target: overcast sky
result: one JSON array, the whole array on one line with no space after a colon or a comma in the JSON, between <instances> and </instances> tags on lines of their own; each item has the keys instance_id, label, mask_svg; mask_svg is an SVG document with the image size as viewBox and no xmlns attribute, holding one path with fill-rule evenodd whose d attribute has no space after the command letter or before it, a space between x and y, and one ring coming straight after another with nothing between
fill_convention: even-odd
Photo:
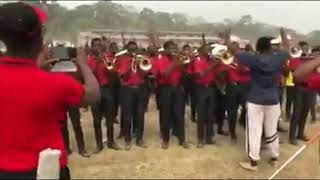
<instances>
[{"instance_id":1,"label":"overcast sky","mask_svg":"<svg viewBox=\"0 0 320 180\"><path fill-rule=\"evenodd\" d=\"M281 25L285 27L293 28L302 33L307 33L316 29L320 30L320 21L319 17L320 5L320 1L114 1L112 2L134 6L139 10L145 7L151 8L156 11L175 12L180 12L188 14L190 16L201 16L209 22L216 22L221 21L226 18L238 18L242 15L251 14L256 21L261 21L277 25ZM60 4L69 8L73 8L79 5L86 4L92 4L97 1L59 1Z\"/></svg>"}]
</instances>

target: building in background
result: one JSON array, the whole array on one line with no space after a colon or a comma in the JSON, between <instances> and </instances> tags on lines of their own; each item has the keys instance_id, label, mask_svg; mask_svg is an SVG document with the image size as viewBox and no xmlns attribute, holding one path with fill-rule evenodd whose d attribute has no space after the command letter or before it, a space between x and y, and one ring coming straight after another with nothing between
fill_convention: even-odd
<instances>
[{"instance_id":1,"label":"building in background","mask_svg":"<svg viewBox=\"0 0 320 180\"><path fill-rule=\"evenodd\" d=\"M181 48L184 44L188 44L192 46L200 46L202 42L201 33L197 32L191 32L169 31L162 31L152 34L146 31L138 30L123 31L115 29L94 29L92 30L78 33L77 42L78 45L83 45L91 39L96 37L100 38L103 36L107 38L111 42L116 42L120 46L132 40L136 41L139 46L146 48L150 44L155 44L160 47L164 42L168 40L172 40L178 44ZM233 35L231 37L231 41L236 41L240 43L240 46L244 46L249 43L249 40L245 40ZM206 42L221 42L222 39L217 36L210 35L206 35Z\"/></svg>"}]
</instances>

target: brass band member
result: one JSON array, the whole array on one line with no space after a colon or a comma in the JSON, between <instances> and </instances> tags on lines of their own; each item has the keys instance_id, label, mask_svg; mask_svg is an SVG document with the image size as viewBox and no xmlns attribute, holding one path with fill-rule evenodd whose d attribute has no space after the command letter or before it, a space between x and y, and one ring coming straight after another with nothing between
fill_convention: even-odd
<instances>
[{"instance_id":1,"label":"brass band member","mask_svg":"<svg viewBox=\"0 0 320 180\"><path fill-rule=\"evenodd\" d=\"M293 105L293 110L290 123L289 140L290 144L297 145L297 139L305 141L309 139L305 136L304 132L307 116L309 112L311 106L312 100L312 93L306 88L306 84L303 82L295 82L295 93ZM302 51L302 53L301 57L298 57L291 60L289 66L291 71L292 70L293 71L304 63L308 62L311 58L307 57L310 55L308 53L309 47L308 43L304 42L300 42L299 45Z\"/></svg>"},{"instance_id":2,"label":"brass band member","mask_svg":"<svg viewBox=\"0 0 320 180\"><path fill-rule=\"evenodd\" d=\"M234 59L234 60L231 64L227 65L222 65L224 66L227 73L226 99L227 103L228 120L230 136L232 141L235 142L237 141L236 127L238 116L238 110L241 105L242 111L240 117L240 122L244 122L245 120L245 111L246 107L245 106L247 93L249 89L249 84L251 79L250 76L250 69L245 65L240 63L238 59ZM231 44L235 49L239 49L239 44L236 42L232 42Z\"/></svg>"},{"instance_id":3,"label":"brass band member","mask_svg":"<svg viewBox=\"0 0 320 180\"><path fill-rule=\"evenodd\" d=\"M88 63L91 69L94 73L98 81L100 86L101 96L101 100L96 104L91 107L94 124L95 135L97 148L94 153L98 153L103 150L103 144L101 124L103 117L106 119L107 129L107 146L112 149L116 150L120 150L122 148L114 142L114 127L113 122L114 124L114 99L111 84L112 71L108 71L105 64L106 59L102 50L102 42L100 38L96 38L91 40L91 53L88 58Z\"/></svg>"},{"instance_id":4,"label":"brass band member","mask_svg":"<svg viewBox=\"0 0 320 180\"><path fill-rule=\"evenodd\" d=\"M199 50L200 55L194 59L192 76L194 80L195 86L196 100L197 122L198 144L198 148L202 148L206 144L214 144L214 141L212 139L214 133L213 124L215 117L214 112L216 105L216 96L217 90L215 86L215 82L216 78L215 69L219 63L219 60L214 60L208 55L211 49L209 45L203 45Z\"/></svg>"},{"instance_id":5,"label":"brass band member","mask_svg":"<svg viewBox=\"0 0 320 180\"><path fill-rule=\"evenodd\" d=\"M134 66L136 59L136 55L138 48L137 44L131 40L126 46L128 53L120 57L119 58L119 66L117 70L121 80L121 112L123 120L123 130L125 141L125 150L130 150L132 145L131 146L132 132L133 125L132 121L136 122L136 145L143 148L147 148L147 147L143 140L144 128L144 121L145 107L148 96L147 95L147 89L144 85L144 81L147 73L141 70L138 66ZM136 71L134 71L133 67L136 67Z\"/></svg>"},{"instance_id":6,"label":"brass band member","mask_svg":"<svg viewBox=\"0 0 320 180\"><path fill-rule=\"evenodd\" d=\"M115 123L119 123L118 116L120 97L120 89L121 85L119 76L115 75L112 78L112 84L114 100L114 107L113 114L115 121ZM108 50L106 54L107 59L112 60L116 57L113 56L119 51L117 43L113 42L111 42L109 46Z\"/></svg>"},{"instance_id":7,"label":"brass band member","mask_svg":"<svg viewBox=\"0 0 320 180\"><path fill-rule=\"evenodd\" d=\"M160 115L160 128L162 139L162 149L168 149L170 136L170 129L172 124L173 118L176 122L175 127L177 131L177 135L179 142L179 144L185 148L189 148L189 146L185 140L185 118L184 120L185 108L184 91L181 85L181 79L184 72L181 61L175 54L178 52L176 44L172 41L168 41L164 43L164 47L165 53L161 55L161 59L158 59L156 65L154 72L156 76L159 87L159 101L160 109L159 107Z\"/></svg>"},{"instance_id":8,"label":"brass band member","mask_svg":"<svg viewBox=\"0 0 320 180\"><path fill-rule=\"evenodd\" d=\"M191 115L191 120L192 122L196 122L196 102L194 86L193 81L189 75L187 73L183 78L183 86L185 90L186 100L186 104L189 105L190 105ZM182 50L182 54L188 57L192 58L192 54L190 45L187 44L183 46Z\"/></svg>"}]
</instances>

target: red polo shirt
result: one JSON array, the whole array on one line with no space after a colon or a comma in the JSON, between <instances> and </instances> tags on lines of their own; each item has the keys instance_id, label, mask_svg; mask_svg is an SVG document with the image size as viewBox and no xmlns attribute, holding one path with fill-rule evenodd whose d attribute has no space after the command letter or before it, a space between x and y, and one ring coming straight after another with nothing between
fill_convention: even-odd
<instances>
[{"instance_id":1,"label":"red polo shirt","mask_svg":"<svg viewBox=\"0 0 320 180\"><path fill-rule=\"evenodd\" d=\"M125 74L129 71L131 71L129 75L128 79L122 79L121 83L125 86L138 86L143 84L144 82L144 77L138 67L136 73L132 72L129 68L131 68L132 62L132 57L131 57L128 55L124 55L119 58L118 67L118 72L120 76L124 75Z\"/></svg>"},{"instance_id":2,"label":"red polo shirt","mask_svg":"<svg viewBox=\"0 0 320 180\"><path fill-rule=\"evenodd\" d=\"M94 56L90 55L88 57L88 64L91 70L92 70L95 75L100 86L101 87L108 85L110 81L108 77L107 70L104 63L102 61L96 60L96 58Z\"/></svg>"},{"instance_id":3,"label":"red polo shirt","mask_svg":"<svg viewBox=\"0 0 320 180\"><path fill-rule=\"evenodd\" d=\"M302 62L300 58L294 58L289 61L289 65L288 65L291 70L295 70L297 67L303 63L303 60Z\"/></svg>"},{"instance_id":4,"label":"red polo shirt","mask_svg":"<svg viewBox=\"0 0 320 180\"><path fill-rule=\"evenodd\" d=\"M312 73L312 74L308 76L307 81L306 79L307 88L311 90L320 91L320 74L316 73Z\"/></svg>"},{"instance_id":5,"label":"red polo shirt","mask_svg":"<svg viewBox=\"0 0 320 180\"><path fill-rule=\"evenodd\" d=\"M37 167L38 163L39 153L47 148L58 149L63 153L60 159L61 167L65 167L67 163L67 156L61 132L63 121L69 106L75 107L80 106L81 101L84 94L84 87L71 77L62 74L46 72L38 68L35 60L16 58L0 57L0 73L1 71L0 82L1 86L0 91L0 120L1 124L0 129L0 171L19 172L32 170Z\"/></svg>"},{"instance_id":6,"label":"red polo shirt","mask_svg":"<svg viewBox=\"0 0 320 180\"><path fill-rule=\"evenodd\" d=\"M111 60L114 56L114 53L113 53L109 51L106 53L105 52L105 56L109 59Z\"/></svg>"},{"instance_id":7,"label":"red polo shirt","mask_svg":"<svg viewBox=\"0 0 320 180\"><path fill-rule=\"evenodd\" d=\"M165 79L164 74L165 72L171 63L174 63L169 57L165 55L162 55L158 57L158 59L154 65L153 73L156 75L158 82L161 85L177 85L179 84L183 74L181 67L177 65L173 70L167 79L166 77Z\"/></svg>"},{"instance_id":8,"label":"red polo shirt","mask_svg":"<svg viewBox=\"0 0 320 180\"><path fill-rule=\"evenodd\" d=\"M198 74L204 71L209 67L211 63L208 61L210 61L208 57L200 56L198 58L197 56L193 62L193 65L191 70L188 71L194 71L192 72ZM215 73L214 71L210 71L207 76L199 78L195 78L194 81L197 84L204 85L208 85L213 84L216 78Z\"/></svg>"},{"instance_id":9,"label":"red polo shirt","mask_svg":"<svg viewBox=\"0 0 320 180\"><path fill-rule=\"evenodd\" d=\"M231 67L226 65L229 71L228 72L228 80L229 82L244 83L249 83L251 81L250 72L250 68L245 65L238 62L240 61L235 60L236 64L237 62L236 68ZM232 63L231 66L234 66Z\"/></svg>"}]
</instances>

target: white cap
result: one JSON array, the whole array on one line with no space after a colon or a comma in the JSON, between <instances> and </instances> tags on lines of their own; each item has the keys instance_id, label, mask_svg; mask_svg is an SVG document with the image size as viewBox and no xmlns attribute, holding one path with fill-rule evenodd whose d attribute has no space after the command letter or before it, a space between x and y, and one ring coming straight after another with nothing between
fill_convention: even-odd
<instances>
[{"instance_id":1,"label":"white cap","mask_svg":"<svg viewBox=\"0 0 320 180\"><path fill-rule=\"evenodd\" d=\"M164 48L162 47L158 49L158 52L163 52L164 50Z\"/></svg>"},{"instance_id":2,"label":"white cap","mask_svg":"<svg viewBox=\"0 0 320 180\"><path fill-rule=\"evenodd\" d=\"M282 39L280 35L278 37L271 40L271 44L281 44L282 43ZM287 37L288 40L291 40L291 38L292 40L291 35L288 34Z\"/></svg>"}]
</instances>

